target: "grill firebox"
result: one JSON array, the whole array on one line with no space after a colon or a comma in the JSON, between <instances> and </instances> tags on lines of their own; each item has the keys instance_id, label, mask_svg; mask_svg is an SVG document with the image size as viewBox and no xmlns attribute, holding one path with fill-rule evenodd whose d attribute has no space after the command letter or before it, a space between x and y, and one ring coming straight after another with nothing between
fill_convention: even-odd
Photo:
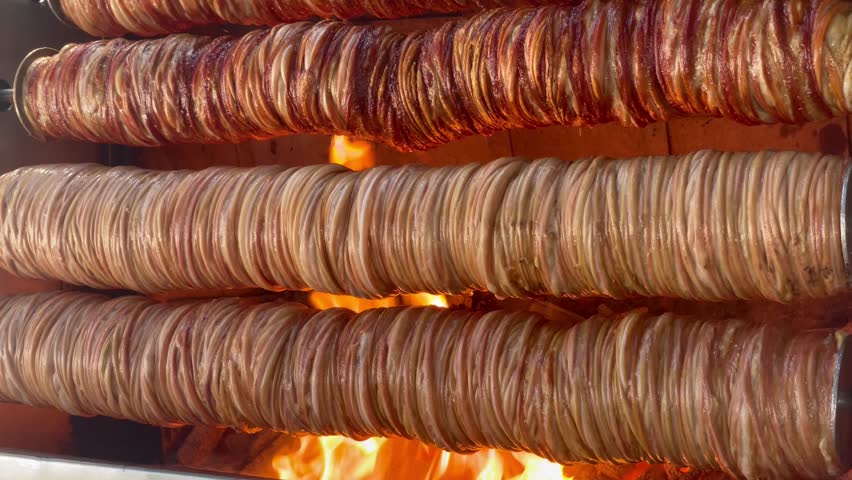
<instances>
[{"instance_id":1,"label":"grill firebox","mask_svg":"<svg viewBox=\"0 0 852 480\"><path fill-rule=\"evenodd\" d=\"M209 479L239 476L273 478L283 475L275 462L280 456L298 455L303 443L299 438L275 432L246 433L211 427L159 428L104 418L77 418L46 409L0 403L0 479L96 478ZM474 136L422 153L401 153L383 145L369 144L376 165L422 164L436 166L488 161L509 156L579 158L601 155L616 157L682 154L700 149L737 151L794 150L849 156L852 151L852 116L799 126L773 125L746 127L726 120L698 118L679 119L638 129L611 125L579 128L559 127L501 132L488 136ZM14 113L0 114L0 143L4 148L0 174L21 166L61 162L98 162L109 165L133 165L154 169L198 169L219 165L255 166L273 164L296 166L328 163L335 139L325 135L287 137L235 145L182 145L142 149L74 143L40 143L27 134L25 117L19 122ZM787 323L801 329L843 328L852 333L852 294L785 305L762 301L715 303L657 298L628 300L539 298L530 300L500 299L486 292L450 297L450 306L486 309L534 310L540 313L571 311L585 318L601 311L624 312L641 307L655 313L667 312ZM58 48L67 43L91 40L85 35L58 20L51 10L56 8L55 0L40 3L27 0L10 0L0 6L0 78L13 88L20 61L38 47ZM727 474L684 469L669 465L579 465L566 466L561 475L577 480L724 479ZM400 478L403 470L409 478L438 478L433 471L441 456L414 441L393 439L396 454L379 457L377 470L387 478ZM840 456L852 464L852 351L849 347L838 367L834 401L836 410L835 429ZM0 295L77 288L54 281L23 280L0 271ZM402 30L441 23L442 17L383 22ZM501 466L504 478L522 478L523 464L506 459ZM275 296L261 291L228 292L214 291L193 294L200 297L233 294ZM276 296L304 303L311 301L308 292L289 292ZM847 272L849 268L849 222L843 225ZM10 90L0 81L0 102L7 101ZM852 198L844 191L844 221ZM456 478L478 478L473 474L459 474ZM51 54L53 50L41 50L35 56Z\"/></svg>"}]
</instances>

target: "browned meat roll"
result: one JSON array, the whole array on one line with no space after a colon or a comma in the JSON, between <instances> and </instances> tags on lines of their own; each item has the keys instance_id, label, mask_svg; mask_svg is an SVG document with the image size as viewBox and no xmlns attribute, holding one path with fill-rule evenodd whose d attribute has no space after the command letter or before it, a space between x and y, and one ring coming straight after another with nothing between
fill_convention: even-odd
<instances>
[{"instance_id":1,"label":"browned meat roll","mask_svg":"<svg viewBox=\"0 0 852 480\"><path fill-rule=\"evenodd\" d=\"M829 333L795 333L777 326L664 315L656 317L637 312L611 317L598 316L577 324L547 321L532 313L452 311L433 307L376 309L357 314L341 309L317 311L295 304L250 302L232 299L159 304L140 296L108 300L102 296L66 292L2 298L0 309L0 399L56 408L78 415L106 415L159 425L219 425L349 437L396 436L415 438L459 453L487 447L530 452L558 462L672 462L682 465L718 468L751 478L821 478L841 472L833 431L832 395L842 336Z\"/></svg>"},{"instance_id":2,"label":"browned meat roll","mask_svg":"<svg viewBox=\"0 0 852 480\"><path fill-rule=\"evenodd\" d=\"M310 19L315 17L344 19L362 17L387 18L401 18L433 13L445 14L474 11L498 7L513 7L539 5L550 3L578 3L578 0L489 0L59 0L58 4L64 17L92 35L101 37L120 36L130 33L143 36L158 35L183 31L195 26L214 24L264 25L271 26L284 22Z\"/></svg>"},{"instance_id":3,"label":"browned meat roll","mask_svg":"<svg viewBox=\"0 0 852 480\"><path fill-rule=\"evenodd\" d=\"M25 115L37 136L147 146L175 143L239 142L300 132L342 134L385 142L403 150L424 150L470 134L487 134L510 128L594 124L612 122L638 126L680 115L724 116L748 124L785 122L799 123L852 113L852 2L841 0L708 1L704 0L590 0L571 6L495 10L429 30L403 34L378 26L359 26L338 22L298 23L252 32L241 38L180 35L134 43L123 39L68 46L55 56L38 60L29 67L22 90Z\"/></svg>"},{"instance_id":4,"label":"browned meat roll","mask_svg":"<svg viewBox=\"0 0 852 480\"><path fill-rule=\"evenodd\" d=\"M679 157L651 157L621 160L591 159L578 161L502 159L488 164L429 168L413 165L397 168L380 167L357 172L332 164L304 167L212 168L201 171L168 172L86 165L60 165L23 168L0 176L0 267L24 277L49 278L100 288L123 288L149 293L177 290L258 287L270 289L307 289L375 298L396 292L460 293L469 290L489 290L501 296L663 296L710 300L765 298L786 302L801 297L825 297L847 289L841 231L841 195L850 164L840 157L787 152L725 153L706 151Z\"/></svg>"}]
</instances>

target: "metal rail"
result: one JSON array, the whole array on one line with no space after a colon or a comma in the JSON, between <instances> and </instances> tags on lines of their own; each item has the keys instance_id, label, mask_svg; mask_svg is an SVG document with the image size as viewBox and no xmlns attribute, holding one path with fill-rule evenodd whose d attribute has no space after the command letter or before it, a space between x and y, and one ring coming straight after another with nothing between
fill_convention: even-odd
<instances>
[{"instance_id":1,"label":"metal rail","mask_svg":"<svg viewBox=\"0 0 852 480\"><path fill-rule=\"evenodd\" d=\"M50 456L42 456L0 451L0 480L90 480L94 479L103 480L204 480L245 479L250 477L228 475L230 476L213 475L191 471L169 469L165 467L160 469L98 462Z\"/></svg>"}]
</instances>

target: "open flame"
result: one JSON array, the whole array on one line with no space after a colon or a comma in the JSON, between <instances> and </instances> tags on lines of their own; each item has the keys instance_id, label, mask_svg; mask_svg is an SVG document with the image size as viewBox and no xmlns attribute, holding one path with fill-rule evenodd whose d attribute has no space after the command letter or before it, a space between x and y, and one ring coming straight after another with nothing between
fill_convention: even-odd
<instances>
[{"instance_id":1,"label":"open flame","mask_svg":"<svg viewBox=\"0 0 852 480\"><path fill-rule=\"evenodd\" d=\"M407 480L574 480L569 476L564 475L561 466L531 454L514 452L506 452L490 449L466 455L447 452L414 440L398 438L371 438L359 441L340 436L305 436L300 439L301 443L299 450L290 454L277 456L272 463L281 480L335 480L340 479L355 480L403 478Z\"/></svg>"},{"instance_id":2,"label":"open flame","mask_svg":"<svg viewBox=\"0 0 852 480\"><path fill-rule=\"evenodd\" d=\"M329 155L331 163L343 165L353 170L361 170L375 166L374 145L370 142L337 135L332 138Z\"/></svg>"},{"instance_id":3,"label":"open flame","mask_svg":"<svg viewBox=\"0 0 852 480\"><path fill-rule=\"evenodd\" d=\"M308 436L300 439L301 443L298 451L288 455L279 455L273 461L273 466L279 474L279 478L290 480L315 479L319 480L346 479L358 480L370 478L374 471L379 449L386 440L381 438L372 438L359 442L340 436Z\"/></svg>"},{"instance_id":4,"label":"open flame","mask_svg":"<svg viewBox=\"0 0 852 480\"><path fill-rule=\"evenodd\" d=\"M352 480L398 478L410 480L569 480L573 477L564 476L562 467L532 454L500 451L491 449L465 455L447 452L415 440L399 438L374 438L358 441L341 436L305 436L300 438L300 448L295 452L275 456L273 466L282 480L326 480L343 479ZM320 309L342 307L358 312L368 309L405 305L410 306L429 305L446 308L448 304L445 296L422 293L370 300L343 295L312 292L308 300L313 307ZM351 139L343 136L333 136L330 149L330 161L358 171L375 165L374 146L369 142Z\"/></svg>"},{"instance_id":5,"label":"open flame","mask_svg":"<svg viewBox=\"0 0 852 480\"><path fill-rule=\"evenodd\" d=\"M338 295L319 292L311 292L309 296L309 303L316 309L345 308L357 312L361 312L368 309L377 308L382 308L398 306L426 306L428 305L445 308L449 306L445 296L423 293L402 295L393 297L387 297L379 299L365 299L344 295Z\"/></svg>"}]
</instances>

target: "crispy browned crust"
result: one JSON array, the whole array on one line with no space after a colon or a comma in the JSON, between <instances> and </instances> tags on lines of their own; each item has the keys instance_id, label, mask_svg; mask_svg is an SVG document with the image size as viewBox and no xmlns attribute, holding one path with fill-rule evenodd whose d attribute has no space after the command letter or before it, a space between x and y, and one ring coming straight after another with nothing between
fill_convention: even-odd
<instances>
[{"instance_id":1,"label":"crispy browned crust","mask_svg":"<svg viewBox=\"0 0 852 480\"><path fill-rule=\"evenodd\" d=\"M640 1L590 0L571 6L492 10L468 20L453 21L434 29L403 34L378 26L356 26L334 21L292 24L254 32L240 38L179 35L144 41L110 40L66 47L56 56L37 60L30 68L25 94L26 114L37 131L47 137L138 145L184 143L237 142L301 132L343 134L385 142L403 150L424 150L470 134L487 134L510 128L615 123L638 126L680 115L722 116L744 123L802 123L852 112L852 2L841 0L652 0Z\"/></svg>"}]
</instances>

